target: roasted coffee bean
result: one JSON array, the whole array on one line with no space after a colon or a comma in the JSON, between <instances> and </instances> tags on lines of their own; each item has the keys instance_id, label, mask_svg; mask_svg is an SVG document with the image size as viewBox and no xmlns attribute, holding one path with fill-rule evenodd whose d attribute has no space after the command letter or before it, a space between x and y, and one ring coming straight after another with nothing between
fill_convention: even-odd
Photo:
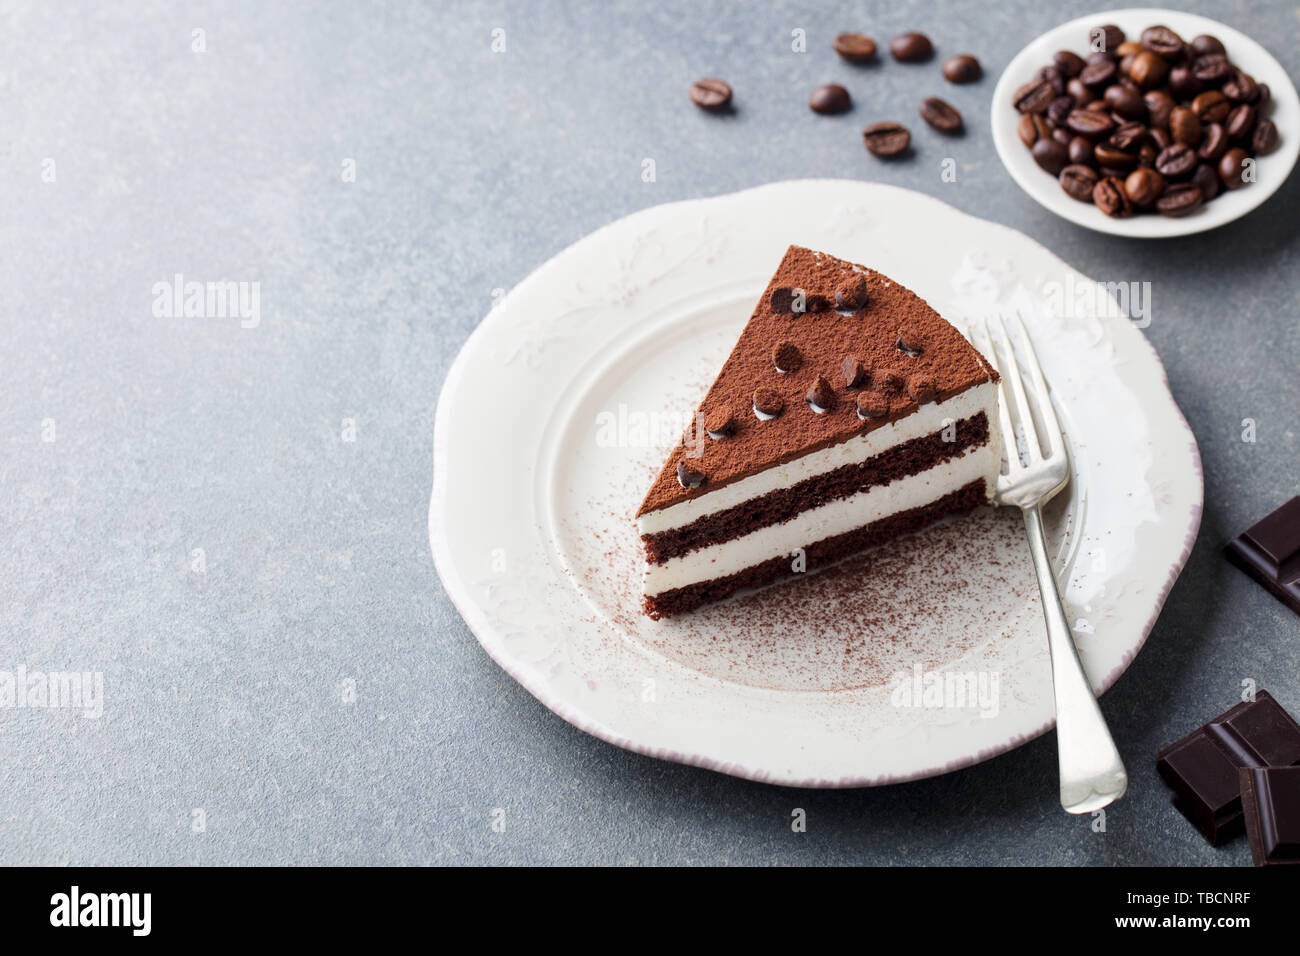
<instances>
[{"instance_id":1,"label":"roasted coffee bean","mask_svg":"<svg viewBox=\"0 0 1300 956\"><path fill-rule=\"evenodd\" d=\"M1112 111L1129 120L1133 120L1145 118L1147 113L1146 105L1141 94L1129 88L1117 84L1107 88L1104 94L1103 99Z\"/></svg>"},{"instance_id":2,"label":"roasted coffee bean","mask_svg":"<svg viewBox=\"0 0 1300 956\"><path fill-rule=\"evenodd\" d=\"M959 54L946 60L942 68L943 76L950 82L956 84L966 84L974 82L980 79L982 75L982 69L979 62L972 54ZM1067 76L1062 72L1062 77Z\"/></svg>"},{"instance_id":3,"label":"roasted coffee bean","mask_svg":"<svg viewBox=\"0 0 1300 956\"><path fill-rule=\"evenodd\" d=\"M1178 106L1171 111L1169 119L1169 129L1174 141L1189 146L1194 146L1200 142L1202 134L1202 124L1200 118L1192 109L1182 106Z\"/></svg>"},{"instance_id":4,"label":"roasted coffee bean","mask_svg":"<svg viewBox=\"0 0 1300 956\"><path fill-rule=\"evenodd\" d=\"M1197 80L1207 86L1218 86L1228 79L1232 71L1231 65L1225 56L1221 54L1208 54L1198 58L1194 61L1192 69Z\"/></svg>"},{"instance_id":5,"label":"roasted coffee bean","mask_svg":"<svg viewBox=\"0 0 1300 956\"><path fill-rule=\"evenodd\" d=\"M837 35L833 42L833 47L836 53L848 62L857 63L864 63L869 62L875 58L877 51L877 45L872 38L863 34L847 32Z\"/></svg>"},{"instance_id":6,"label":"roasted coffee bean","mask_svg":"<svg viewBox=\"0 0 1300 956\"><path fill-rule=\"evenodd\" d=\"M1137 161L1136 151L1132 152L1126 152L1115 147L1108 142L1097 144L1094 152L1097 163L1103 167L1119 170L1126 170L1135 165Z\"/></svg>"},{"instance_id":7,"label":"roasted coffee bean","mask_svg":"<svg viewBox=\"0 0 1300 956\"><path fill-rule=\"evenodd\" d=\"M1149 89L1159 86L1168 75L1170 68L1168 63L1161 55L1149 50L1144 50L1133 58L1134 59L1127 73L1142 89Z\"/></svg>"},{"instance_id":8,"label":"roasted coffee bean","mask_svg":"<svg viewBox=\"0 0 1300 956\"><path fill-rule=\"evenodd\" d=\"M1173 31L1162 24L1145 29L1141 36L1141 42L1144 49L1154 53L1166 59L1170 59L1178 55L1183 50L1183 40Z\"/></svg>"},{"instance_id":9,"label":"roasted coffee bean","mask_svg":"<svg viewBox=\"0 0 1300 956\"><path fill-rule=\"evenodd\" d=\"M933 128L940 132L951 135L961 132L963 128L963 118L959 111L949 103L937 97L929 97L922 102L919 112L923 120Z\"/></svg>"},{"instance_id":10,"label":"roasted coffee bean","mask_svg":"<svg viewBox=\"0 0 1300 956\"><path fill-rule=\"evenodd\" d=\"M1083 59L1071 51L1061 50L1054 55L1054 63L1068 79L1076 77L1082 72L1086 64Z\"/></svg>"},{"instance_id":11,"label":"roasted coffee bean","mask_svg":"<svg viewBox=\"0 0 1300 956\"><path fill-rule=\"evenodd\" d=\"M1093 111L1076 109L1068 115L1066 125L1071 132L1097 140L1101 139L1113 132L1116 125L1109 115Z\"/></svg>"},{"instance_id":12,"label":"roasted coffee bean","mask_svg":"<svg viewBox=\"0 0 1300 956\"><path fill-rule=\"evenodd\" d=\"M1088 64L1105 60L1109 60L1116 63L1118 62L1118 58L1115 53L1107 51L1095 51L1090 53L1085 59L1085 63Z\"/></svg>"},{"instance_id":13,"label":"roasted coffee bean","mask_svg":"<svg viewBox=\"0 0 1300 956\"><path fill-rule=\"evenodd\" d=\"M1258 112L1262 116L1271 104L1271 91L1269 87L1265 82L1258 84L1258 95L1255 104Z\"/></svg>"},{"instance_id":14,"label":"roasted coffee bean","mask_svg":"<svg viewBox=\"0 0 1300 956\"><path fill-rule=\"evenodd\" d=\"M1171 69L1168 79L1168 86L1172 93L1181 98L1193 97L1204 89L1204 85L1196 76L1191 67L1178 66Z\"/></svg>"},{"instance_id":15,"label":"roasted coffee bean","mask_svg":"<svg viewBox=\"0 0 1300 956\"><path fill-rule=\"evenodd\" d=\"M1203 123L1222 122L1228 115L1231 105L1225 96L1217 90L1208 90L1195 97L1190 106L1197 114Z\"/></svg>"},{"instance_id":16,"label":"roasted coffee bean","mask_svg":"<svg viewBox=\"0 0 1300 956\"><path fill-rule=\"evenodd\" d=\"M1197 167L1190 180L1191 184L1196 186L1201 190L1204 201L1208 202L1216 197L1222 189L1222 185L1215 167L1204 163Z\"/></svg>"},{"instance_id":17,"label":"roasted coffee bean","mask_svg":"<svg viewBox=\"0 0 1300 956\"><path fill-rule=\"evenodd\" d=\"M1095 162L1095 156L1094 143L1085 137L1076 135L1071 138L1068 145L1069 163L1079 165L1090 165Z\"/></svg>"},{"instance_id":18,"label":"roasted coffee bean","mask_svg":"<svg viewBox=\"0 0 1300 956\"><path fill-rule=\"evenodd\" d=\"M1073 137L1073 134L1067 129L1063 127L1058 127L1053 129L1051 135L1053 139L1067 146Z\"/></svg>"},{"instance_id":19,"label":"roasted coffee bean","mask_svg":"<svg viewBox=\"0 0 1300 956\"><path fill-rule=\"evenodd\" d=\"M1259 98L1259 86L1252 76L1240 70L1235 70L1231 77L1223 84L1222 91L1229 100L1234 103L1253 103Z\"/></svg>"},{"instance_id":20,"label":"roasted coffee bean","mask_svg":"<svg viewBox=\"0 0 1300 956\"><path fill-rule=\"evenodd\" d=\"M1240 188L1248 183L1243 177L1245 170L1244 164L1250 159L1248 155L1242 148L1231 148L1220 159L1218 165L1219 176L1224 186L1230 190Z\"/></svg>"},{"instance_id":21,"label":"roasted coffee bean","mask_svg":"<svg viewBox=\"0 0 1300 956\"><path fill-rule=\"evenodd\" d=\"M1168 126L1171 113L1175 105L1175 101L1169 93L1163 90L1154 90L1146 93L1144 97L1144 104L1147 110L1148 120L1152 126L1163 127Z\"/></svg>"},{"instance_id":22,"label":"roasted coffee bean","mask_svg":"<svg viewBox=\"0 0 1300 956\"><path fill-rule=\"evenodd\" d=\"M1072 164L1063 168L1059 175L1059 181L1064 191L1075 200L1091 203L1093 190L1099 179L1098 173L1088 165L1078 164Z\"/></svg>"},{"instance_id":23,"label":"roasted coffee bean","mask_svg":"<svg viewBox=\"0 0 1300 956\"><path fill-rule=\"evenodd\" d=\"M1168 179L1179 179L1191 174L1197 164L1197 155L1191 147L1181 143L1175 143L1160 152L1156 160L1155 169Z\"/></svg>"},{"instance_id":24,"label":"roasted coffee bean","mask_svg":"<svg viewBox=\"0 0 1300 956\"><path fill-rule=\"evenodd\" d=\"M1132 204L1124 189L1124 184L1116 177L1106 177L1098 181L1093 190L1093 202L1102 212L1108 216L1119 218L1129 216L1132 212Z\"/></svg>"},{"instance_id":25,"label":"roasted coffee bean","mask_svg":"<svg viewBox=\"0 0 1300 956\"><path fill-rule=\"evenodd\" d=\"M1122 78L1127 78L1132 67L1136 54L1131 52L1126 55L1121 56L1119 60L1119 72Z\"/></svg>"},{"instance_id":26,"label":"roasted coffee bean","mask_svg":"<svg viewBox=\"0 0 1300 956\"><path fill-rule=\"evenodd\" d=\"M1100 45L1102 52L1115 52L1125 41L1125 34L1119 27L1112 24L1107 24L1089 31L1089 46L1097 46L1097 40L1101 41Z\"/></svg>"},{"instance_id":27,"label":"roasted coffee bean","mask_svg":"<svg viewBox=\"0 0 1300 956\"><path fill-rule=\"evenodd\" d=\"M1055 98L1049 106L1045 116L1049 123L1055 127L1064 125L1066 119L1075 106L1074 98L1066 95Z\"/></svg>"},{"instance_id":28,"label":"roasted coffee bean","mask_svg":"<svg viewBox=\"0 0 1300 956\"><path fill-rule=\"evenodd\" d=\"M1018 88L1013 95L1013 104L1020 113L1043 113L1055 97L1055 91L1049 82L1039 77Z\"/></svg>"},{"instance_id":29,"label":"roasted coffee bean","mask_svg":"<svg viewBox=\"0 0 1300 956\"><path fill-rule=\"evenodd\" d=\"M1144 167L1139 167L1129 174L1124 183L1125 192L1136 206L1144 208L1150 206L1161 194L1165 188L1165 182L1163 176L1156 170Z\"/></svg>"},{"instance_id":30,"label":"roasted coffee bean","mask_svg":"<svg viewBox=\"0 0 1300 956\"><path fill-rule=\"evenodd\" d=\"M1127 122L1118 128L1108 141L1113 147L1126 151L1131 152L1139 148L1148 138L1149 132L1146 126L1139 122Z\"/></svg>"},{"instance_id":31,"label":"roasted coffee bean","mask_svg":"<svg viewBox=\"0 0 1300 956\"><path fill-rule=\"evenodd\" d=\"M880 122L866 127L863 132L864 143L868 151L879 157L894 157L906 151L910 144L910 133L907 128L896 122Z\"/></svg>"},{"instance_id":32,"label":"roasted coffee bean","mask_svg":"<svg viewBox=\"0 0 1300 956\"><path fill-rule=\"evenodd\" d=\"M1113 82L1118 74L1117 64L1112 59L1101 59L1089 63L1078 77L1084 85L1094 89L1101 89Z\"/></svg>"},{"instance_id":33,"label":"roasted coffee bean","mask_svg":"<svg viewBox=\"0 0 1300 956\"><path fill-rule=\"evenodd\" d=\"M703 78L692 84L689 90L690 99L699 107L710 110L720 110L728 106L732 99L733 93L729 84L719 78Z\"/></svg>"},{"instance_id":34,"label":"roasted coffee bean","mask_svg":"<svg viewBox=\"0 0 1300 956\"><path fill-rule=\"evenodd\" d=\"M1126 74L1121 74L1115 84L1139 94L1143 93L1143 88L1134 80Z\"/></svg>"},{"instance_id":35,"label":"roasted coffee bean","mask_svg":"<svg viewBox=\"0 0 1300 956\"><path fill-rule=\"evenodd\" d=\"M1155 161L1159 152L1153 144L1149 142L1144 144L1139 148L1138 161L1140 165L1150 168L1154 168Z\"/></svg>"},{"instance_id":36,"label":"roasted coffee bean","mask_svg":"<svg viewBox=\"0 0 1300 956\"><path fill-rule=\"evenodd\" d=\"M1059 95L1064 93L1066 88L1068 78L1054 65L1049 65L1040 69L1038 76L1051 84L1055 93Z\"/></svg>"},{"instance_id":37,"label":"roasted coffee bean","mask_svg":"<svg viewBox=\"0 0 1300 956\"><path fill-rule=\"evenodd\" d=\"M1166 128L1151 128L1149 133L1152 143L1156 146L1157 150L1162 150L1172 144L1172 137Z\"/></svg>"},{"instance_id":38,"label":"roasted coffee bean","mask_svg":"<svg viewBox=\"0 0 1300 956\"><path fill-rule=\"evenodd\" d=\"M1193 183L1172 184L1156 202L1156 210L1165 216L1176 217L1184 216L1198 209L1203 204L1204 198L1201 189Z\"/></svg>"},{"instance_id":39,"label":"roasted coffee bean","mask_svg":"<svg viewBox=\"0 0 1300 956\"><path fill-rule=\"evenodd\" d=\"M1051 131L1045 119L1039 114L1022 114L1018 122L1017 130L1019 138L1026 147L1030 147L1040 138L1050 137Z\"/></svg>"},{"instance_id":40,"label":"roasted coffee bean","mask_svg":"<svg viewBox=\"0 0 1300 956\"><path fill-rule=\"evenodd\" d=\"M1069 80L1067 84L1067 95L1073 97L1077 107L1083 108L1097 99L1097 95L1078 78L1076 77Z\"/></svg>"},{"instance_id":41,"label":"roasted coffee bean","mask_svg":"<svg viewBox=\"0 0 1300 956\"><path fill-rule=\"evenodd\" d=\"M933 55L933 45L926 34L918 32L908 32L893 38L890 43L890 53L896 60L904 62L919 62L930 59Z\"/></svg>"},{"instance_id":42,"label":"roasted coffee bean","mask_svg":"<svg viewBox=\"0 0 1300 956\"><path fill-rule=\"evenodd\" d=\"M1277 128L1272 120L1260 120L1256 126L1253 133L1251 143L1252 148L1257 155L1264 155L1274 150L1277 146L1279 139Z\"/></svg>"},{"instance_id":43,"label":"roasted coffee bean","mask_svg":"<svg viewBox=\"0 0 1300 956\"><path fill-rule=\"evenodd\" d=\"M1217 161L1228 148L1228 135L1223 125L1218 123L1205 124L1202 138L1198 148L1198 157L1203 160Z\"/></svg>"},{"instance_id":44,"label":"roasted coffee bean","mask_svg":"<svg viewBox=\"0 0 1300 956\"><path fill-rule=\"evenodd\" d=\"M1114 49L1115 54L1121 58L1129 57L1134 55L1142 50L1142 44L1137 41L1127 40Z\"/></svg>"},{"instance_id":45,"label":"roasted coffee bean","mask_svg":"<svg viewBox=\"0 0 1300 956\"><path fill-rule=\"evenodd\" d=\"M1225 129L1230 139L1235 140L1249 140L1254 130L1256 122L1256 112L1254 107L1243 102L1232 110L1224 124Z\"/></svg>"},{"instance_id":46,"label":"roasted coffee bean","mask_svg":"<svg viewBox=\"0 0 1300 956\"><path fill-rule=\"evenodd\" d=\"M1208 54L1225 54L1226 52L1223 44L1219 39L1211 35L1203 35L1195 37L1190 46L1191 50L1196 56L1200 56Z\"/></svg>"},{"instance_id":47,"label":"roasted coffee bean","mask_svg":"<svg viewBox=\"0 0 1300 956\"><path fill-rule=\"evenodd\" d=\"M1056 140L1051 138L1038 140L1033 146L1030 152L1040 168L1053 175L1058 175L1068 163L1069 159L1068 148Z\"/></svg>"},{"instance_id":48,"label":"roasted coffee bean","mask_svg":"<svg viewBox=\"0 0 1300 956\"><path fill-rule=\"evenodd\" d=\"M1105 103L1104 99L1098 99L1088 104L1085 110L1099 113L1103 115L1110 115L1109 106Z\"/></svg>"},{"instance_id":49,"label":"roasted coffee bean","mask_svg":"<svg viewBox=\"0 0 1300 956\"><path fill-rule=\"evenodd\" d=\"M809 105L814 112L825 115L837 114L848 111L852 105L850 95L846 88L837 84L825 84L815 89L810 96Z\"/></svg>"}]
</instances>

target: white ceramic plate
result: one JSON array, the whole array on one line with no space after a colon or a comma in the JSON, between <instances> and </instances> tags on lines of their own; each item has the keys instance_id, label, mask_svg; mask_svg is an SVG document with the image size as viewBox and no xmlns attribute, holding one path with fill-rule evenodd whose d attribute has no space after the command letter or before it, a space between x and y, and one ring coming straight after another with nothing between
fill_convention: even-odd
<instances>
[{"instance_id":1,"label":"white ceramic plate","mask_svg":"<svg viewBox=\"0 0 1300 956\"><path fill-rule=\"evenodd\" d=\"M1285 70L1260 44L1233 28L1206 17L1166 9L1124 9L1092 14L1072 21L1039 36L1013 59L1001 76L995 90L991 110L993 136L999 156L1016 182L1041 205L1070 221L1097 231L1130 237L1153 238L1187 235L1213 229L1240 218L1266 201L1289 176L1300 154L1300 97ZM1258 159L1256 183L1220 196L1185 218L1170 218L1151 213L1118 220L1107 216L1090 203L1075 201L1064 192L1057 179L1039 168L1016 134L1019 114L1010 103L1016 89L1033 78L1041 67L1050 63L1056 50L1068 49L1086 57L1089 30L1112 22L1136 40L1144 28L1163 23L1188 41L1201 34L1215 34L1224 44L1232 61L1270 88L1273 102L1269 116L1280 130L1280 143L1273 152Z\"/></svg>"},{"instance_id":2,"label":"white ceramic plate","mask_svg":"<svg viewBox=\"0 0 1300 956\"><path fill-rule=\"evenodd\" d=\"M1017 512L994 510L936 527L825 571L673 620L653 622L639 613L642 556L632 516L664 456L725 357L788 244L797 243L873 266L912 288L955 323L996 309L1021 309L1054 388L1076 475L1049 511L1051 546L1089 676L1099 692L1113 683L1139 650L1191 548L1199 523L1203 486L1194 438L1170 396L1161 365L1142 333L1076 272L1029 238L910 191L861 181L788 181L722 197L650 208L598 230L544 264L501 301L471 336L448 375L437 410L430 535L435 561L448 593L489 655L544 704L578 727L620 747L758 780L798 786L868 786L942 773L1014 748L1053 726L1052 692L1039 600ZM948 673L973 674L989 693L982 708L909 706L900 689Z\"/></svg>"}]
</instances>

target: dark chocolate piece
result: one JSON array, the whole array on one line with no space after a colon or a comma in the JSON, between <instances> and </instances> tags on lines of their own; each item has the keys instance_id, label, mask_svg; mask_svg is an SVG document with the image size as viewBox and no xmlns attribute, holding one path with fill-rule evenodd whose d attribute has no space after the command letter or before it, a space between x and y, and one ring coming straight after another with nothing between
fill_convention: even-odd
<instances>
[{"instance_id":1,"label":"dark chocolate piece","mask_svg":"<svg viewBox=\"0 0 1300 956\"><path fill-rule=\"evenodd\" d=\"M1239 703L1228 711L1161 750L1158 755L1157 770L1177 796L1173 803L1200 831L1212 845L1220 844L1243 829L1243 816L1238 769L1300 764L1300 725L1265 691L1259 690L1254 701Z\"/></svg>"},{"instance_id":2,"label":"dark chocolate piece","mask_svg":"<svg viewBox=\"0 0 1300 956\"><path fill-rule=\"evenodd\" d=\"M1300 864L1300 767L1270 767L1239 770L1239 780L1246 828L1254 865Z\"/></svg>"},{"instance_id":3,"label":"dark chocolate piece","mask_svg":"<svg viewBox=\"0 0 1300 956\"><path fill-rule=\"evenodd\" d=\"M688 467L685 462L679 460L677 467L677 474L678 480L682 487L690 489L699 487L705 480L705 475Z\"/></svg>"},{"instance_id":4,"label":"dark chocolate piece","mask_svg":"<svg viewBox=\"0 0 1300 956\"><path fill-rule=\"evenodd\" d=\"M1255 579L1293 611L1300 614L1300 496L1296 496L1242 534L1228 543L1225 549L1228 559Z\"/></svg>"}]
</instances>

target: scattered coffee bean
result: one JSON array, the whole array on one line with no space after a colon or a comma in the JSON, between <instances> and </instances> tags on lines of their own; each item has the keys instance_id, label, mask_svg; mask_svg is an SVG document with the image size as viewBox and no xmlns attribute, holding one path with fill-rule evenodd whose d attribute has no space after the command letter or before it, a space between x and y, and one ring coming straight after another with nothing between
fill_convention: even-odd
<instances>
[{"instance_id":1,"label":"scattered coffee bean","mask_svg":"<svg viewBox=\"0 0 1300 956\"><path fill-rule=\"evenodd\" d=\"M1116 51L1125 41L1125 34L1117 25L1108 24L1091 30L1089 37L1089 43L1094 44L1097 39L1101 39L1101 50L1105 52Z\"/></svg>"},{"instance_id":2,"label":"scattered coffee bean","mask_svg":"<svg viewBox=\"0 0 1300 956\"><path fill-rule=\"evenodd\" d=\"M918 32L910 32L899 35L890 41L890 54L897 60L903 62L920 62L930 59L933 55L933 45L926 34Z\"/></svg>"},{"instance_id":3,"label":"scattered coffee bean","mask_svg":"<svg viewBox=\"0 0 1300 956\"><path fill-rule=\"evenodd\" d=\"M1221 41L1216 37L1209 35L1200 35L1193 39L1190 45L1192 51L1196 56L1200 56L1208 54L1218 54L1225 55L1226 51Z\"/></svg>"},{"instance_id":4,"label":"scattered coffee bean","mask_svg":"<svg viewBox=\"0 0 1300 956\"><path fill-rule=\"evenodd\" d=\"M833 42L833 47L836 53L846 61L854 63L865 63L874 59L877 52L877 45L873 39L863 34L850 32L837 35Z\"/></svg>"},{"instance_id":5,"label":"scattered coffee bean","mask_svg":"<svg viewBox=\"0 0 1300 956\"><path fill-rule=\"evenodd\" d=\"M1141 44L1144 49L1166 59L1171 59L1181 53L1184 45L1182 39L1173 31L1162 24L1145 29L1141 36Z\"/></svg>"},{"instance_id":6,"label":"scattered coffee bean","mask_svg":"<svg viewBox=\"0 0 1300 956\"><path fill-rule=\"evenodd\" d=\"M1105 215L1118 218L1127 216L1132 213L1132 204L1124 190L1123 184L1118 178L1108 177L1098 181L1093 191L1093 202Z\"/></svg>"},{"instance_id":7,"label":"scattered coffee bean","mask_svg":"<svg viewBox=\"0 0 1300 956\"><path fill-rule=\"evenodd\" d=\"M721 110L730 104L733 94L729 84L719 78L704 78L697 81L691 85L689 92L691 100L699 107L709 110Z\"/></svg>"},{"instance_id":8,"label":"scattered coffee bean","mask_svg":"<svg viewBox=\"0 0 1300 956\"><path fill-rule=\"evenodd\" d=\"M1191 107L1204 123L1216 123L1225 120L1230 109L1230 103L1222 93L1216 90L1208 90L1196 96L1192 102Z\"/></svg>"},{"instance_id":9,"label":"scattered coffee bean","mask_svg":"<svg viewBox=\"0 0 1300 956\"><path fill-rule=\"evenodd\" d=\"M1069 162L1069 152L1067 147L1056 140L1048 138L1040 140L1033 145L1031 152L1034 159L1041 168L1050 174L1059 175Z\"/></svg>"},{"instance_id":10,"label":"scattered coffee bean","mask_svg":"<svg viewBox=\"0 0 1300 956\"><path fill-rule=\"evenodd\" d=\"M880 122L866 127L863 132L863 138L867 150L876 156L884 158L897 156L907 150L910 144L910 133L907 128L896 122Z\"/></svg>"},{"instance_id":11,"label":"scattered coffee bean","mask_svg":"<svg viewBox=\"0 0 1300 956\"><path fill-rule=\"evenodd\" d=\"M1084 202L1091 202L1093 191L1099 179L1099 175L1091 166L1076 163L1063 168L1059 175L1059 180L1064 191L1074 199ZM1092 144L1084 140L1090 150Z\"/></svg>"},{"instance_id":12,"label":"scattered coffee bean","mask_svg":"<svg viewBox=\"0 0 1300 956\"><path fill-rule=\"evenodd\" d=\"M1060 50L1054 56L1054 65L1068 78L1077 77L1082 71L1086 64L1083 58L1069 50Z\"/></svg>"},{"instance_id":13,"label":"scattered coffee bean","mask_svg":"<svg viewBox=\"0 0 1300 956\"><path fill-rule=\"evenodd\" d=\"M1144 167L1139 167L1129 174L1124 183L1125 192L1136 206L1146 208L1153 204L1165 190L1165 181L1163 176L1156 170Z\"/></svg>"},{"instance_id":14,"label":"scattered coffee bean","mask_svg":"<svg viewBox=\"0 0 1300 956\"><path fill-rule=\"evenodd\" d=\"M1248 154L1242 148L1231 148L1220 159L1218 165L1219 176L1225 188L1231 190L1243 187L1248 182L1244 177L1247 164L1250 160Z\"/></svg>"},{"instance_id":15,"label":"scattered coffee bean","mask_svg":"<svg viewBox=\"0 0 1300 956\"><path fill-rule=\"evenodd\" d=\"M959 111L949 103L937 97L930 97L923 101L920 108L920 115L924 121L939 132L951 135L961 132L963 128L963 118Z\"/></svg>"},{"instance_id":16,"label":"scattered coffee bean","mask_svg":"<svg viewBox=\"0 0 1300 956\"><path fill-rule=\"evenodd\" d=\"M1203 204L1204 198L1201 189L1193 183L1185 183L1171 185L1156 202L1157 211L1163 215L1173 217L1179 217L1184 216L1196 210Z\"/></svg>"},{"instance_id":17,"label":"scattered coffee bean","mask_svg":"<svg viewBox=\"0 0 1300 956\"><path fill-rule=\"evenodd\" d=\"M851 108L851 98L846 88L837 84L825 84L815 89L809 98L809 106L814 112L825 115L836 114L845 112Z\"/></svg>"},{"instance_id":18,"label":"scattered coffee bean","mask_svg":"<svg viewBox=\"0 0 1300 956\"><path fill-rule=\"evenodd\" d=\"M1200 189L1204 201L1209 202L1218 196L1222 189L1222 185L1215 167L1209 164L1201 163L1191 177L1190 183Z\"/></svg>"},{"instance_id":19,"label":"scattered coffee bean","mask_svg":"<svg viewBox=\"0 0 1300 956\"><path fill-rule=\"evenodd\" d=\"M1197 161L1196 153L1192 148L1184 144L1176 142L1160 152L1156 159L1155 168L1162 175L1169 179L1178 179L1190 175L1195 168Z\"/></svg>"},{"instance_id":20,"label":"scattered coffee bean","mask_svg":"<svg viewBox=\"0 0 1300 956\"><path fill-rule=\"evenodd\" d=\"M1202 123L1197 113L1188 107L1178 106L1171 111L1168 124L1170 133L1175 142L1190 146L1194 146L1201 141L1202 133Z\"/></svg>"},{"instance_id":21,"label":"scattered coffee bean","mask_svg":"<svg viewBox=\"0 0 1300 956\"><path fill-rule=\"evenodd\" d=\"M982 75L982 69L980 63L972 54L960 54L947 59L943 65L942 71L945 79L954 84L966 84L974 82L980 79Z\"/></svg>"},{"instance_id":22,"label":"scattered coffee bean","mask_svg":"<svg viewBox=\"0 0 1300 956\"><path fill-rule=\"evenodd\" d=\"M1198 158L1204 160L1217 161L1228 148L1228 135L1223 125L1218 123L1210 123L1204 125L1203 135L1198 147Z\"/></svg>"},{"instance_id":23,"label":"scattered coffee bean","mask_svg":"<svg viewBox=\"0 0 1300 956\"><path fill-rule=\"evenodd\" d=\"M1279 139L1277 128L1272 120L1262 120L1256 125L1251 142L1251 146L1256 155L1263 155L1272 152L1277 146Z\"/></svg>"},{"instance_id":24,"label":"scattered coffee bean","mask_svg":"<svg viewBox=\"0 0 1300 956\"><path fill-rule=\"evenodd\" d=\"M1039 77L1019 87L1013 96L1013 104L1020 113L1041 113L1045 111L1055 97L1055 92L1050 82Z\"/></svg>"}]
</instances>

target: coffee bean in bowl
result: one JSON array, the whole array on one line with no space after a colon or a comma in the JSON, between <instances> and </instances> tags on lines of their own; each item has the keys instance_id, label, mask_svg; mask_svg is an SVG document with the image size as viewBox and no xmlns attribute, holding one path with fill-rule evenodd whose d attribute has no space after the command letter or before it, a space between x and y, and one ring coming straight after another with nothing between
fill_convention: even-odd
<instances>
[{"instance_id":1,"label":"coffee bean in bowl","mask_svg":"<svg viewBox=\"0 0 1300 956\"><path fill-rule=\"evenodd\" d=\"M1271 92L1250 73L1248 64L1237 64L1220 38L1204 33L1189 40L1167 25L1157 23L1130 35L1109 23L1088 30L1087 47L1060 50L1032 76L1023 76L1011 97L1011 105L1020 115L1016 132L1040 169L1057 178L1063 192L1078 202L1094 204L1106 216L1118 218L1147 213L1179 218L1194 213L1225 191L1239 189L1255 181L1254 158L1276 149L1281 135L1270 113Z\"/></svg>"}]
</instances>

